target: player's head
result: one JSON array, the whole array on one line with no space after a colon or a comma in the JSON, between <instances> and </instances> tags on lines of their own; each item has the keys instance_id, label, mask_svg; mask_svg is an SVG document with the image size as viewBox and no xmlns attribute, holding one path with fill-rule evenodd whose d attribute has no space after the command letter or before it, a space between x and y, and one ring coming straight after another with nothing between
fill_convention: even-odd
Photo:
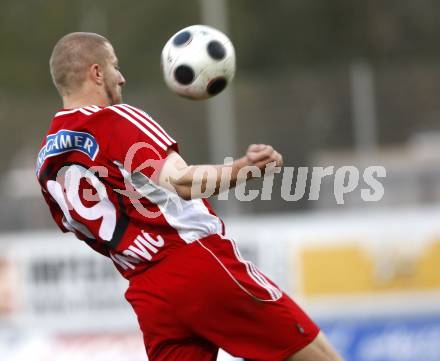
<instances>
[{"instance_id":1,"label":"player's head","mask_svg":"<svg viewBox=\"0 0 440 361\"><path fill-rule=\"evenodd\" d=\"M97 92L104 97L109 104L122 103L121 88L125 81L118 67L118 61L111 43L104 37L94 33L76 32L65 35L58 41L53 50L50 60L50 70L54 84L62 97L74 96L86 92Z\"/></svg>"}]
</instances>

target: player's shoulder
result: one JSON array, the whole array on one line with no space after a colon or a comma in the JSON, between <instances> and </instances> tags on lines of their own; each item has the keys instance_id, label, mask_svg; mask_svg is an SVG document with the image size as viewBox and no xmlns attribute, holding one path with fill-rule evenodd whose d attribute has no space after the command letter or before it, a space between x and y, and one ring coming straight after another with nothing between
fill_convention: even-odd
<instances>
[{"instance_id":1,"label":"player's shoulder","mask_svg":"<svg viewBox=\"0 0 440 361\"><path fill-rule=\"evenodd\" d=\"M147 119L151 120L153 118L143 110L139 108L129 104L122 103L120 104L116 104L105 107L107 108L102 109L107 112L110 112L117 115L122 118L127 119L131 118L139 120L143 119Z\"/></svg>"},{"instance_id":2,"label":"player's shoulder","mask_svg":"<svg viewBox=\"0 0 440 361\"><path fill-rule=\"evenodd\" d=\"M94 120L101 119L105 117L112 119L126 119L130 117L138 118L148 119L152 120L152 117L143 110L134 106L127 104L116 104L110 106L104 107L95 105L91 105L77 108L73 109L64 109L60 110L55 113L54 118L68 118L73 117L78 118L78 114L81 119L86 120Z\"/></svg>"},{"instance_id":3,"label":"player's shoulder","mask_svg":"<svg viewBox=\"0 0 440 361\"><path fill-rule=\"evenodd\" d=\"M69 123L72 128L76 126L89 131L99 137L110 142L116 138L120 139L121 137L126 138L127 141L146 140L153 142L165 150L176 142L162 127L157 121L143 110L129 104L116 104L105 107L99 107L95 105L69 110L64 110L57 113L56 116L65 117L72 117L79 120L79 123Z\"/></svg>"},{"instance_id":4,"label":"player's shoulder","mask_svg":"<svg viewBox=\"0 0 440 361\"><path fill-rule=\"evenodd\" d=\"M114 125L126 126L135 125L138 123L148 126L147 123L156 123L151 116L141 109L131 105L127 104L115 104L106 107L100 108L100 110L92 115L92 119L95 120L104 119L109 122L114 122L113 126Z\"/></svg>"},{"instance_id":5,"label":"player's shoulder","mask_svg":"<svg viewBox=\"0 0 440 361\"><path fill-rule=\"evenodd\" d=\"M85 116L90 116L98 112L104 108L94 105L89 105L91 106L87 106L70 109L62 109L56 112L54 116L54 118L62 118L69 117L73 116L77 114L81 114Z\"/></svg>"},{"instance_id":6,"label":"player's shoulder","mask_svg":"<svg viewBox=\"0 0 440 361\"><path fill-rule=\"evenodd\" d=\"M125 129L129 129L138 133L142 138L146 137L154 142L162 148L166 149L176 142L163 128L156 120L143 110L134 106L127 104L117 104L106 107L103 111L104 114L109 114L113 120L112 125L114 125L116 130L118 129L122 131Z\"/></svg>"},{"instance_id":7,"label":"player's shoulder","mask_svg":"<svg viewBox=\"0 0 440 361\"><path fill-rule=\"evenodd\" d=\"M91 105L72 109L63 109L59 111L54 115L54 119L61 119L63 124L73 127L77 126L83 128L98 129L102 127L108 128L114 128L115 131L119 131L127 128L129 129L135 126L140 129L139 124L149 126L144 123L155 121L146 112L138 108L128 104L117 104L105 107L95 105ZM54 124L60 124L62 123L56 122Z\"/></svg>"}]
</instances>

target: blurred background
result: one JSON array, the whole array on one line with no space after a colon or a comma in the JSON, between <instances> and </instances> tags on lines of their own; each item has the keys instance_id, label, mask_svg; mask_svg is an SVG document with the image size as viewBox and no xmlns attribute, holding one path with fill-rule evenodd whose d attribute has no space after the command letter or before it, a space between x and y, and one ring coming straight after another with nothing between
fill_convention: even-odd
<instances>
[{"instance_id":1,"label":"blurred background","mask_svg":"<svg viewBox=\"0 0 440 361\"><path fill-rule=\"evenodd\" d=\"M285 166L295 167L290 194L294 194L298 166L309 169L304 196L289 202L281 194L282 174L276 175L271 200L258 197L251 202L213 201L244 254L273 278L309 312L348 361L440 361L440 73L440 2L432 0L368 1L281 0L273 3L247 0L127 1L0 0L0 121L2 126L0 146L0 248L0 359L36 361L128 360L137 361L145 359L142 342L132 311L122 298L126 285L107 260L94 254L70 236L58 233L39 192L34 173L36 155L54 113L62 106L49 75L48 60L56 40L71 31L92 31L105 35L114 45L126 81L123 101L146 110L179 142L182 155L190 163L222 163L225 156L239 157L251 143L270 143L284 155ZM226 32L236 47L237 71L233 84L214 100L196 102L177 97L165 87L159 65L161 49L170 36L183 27L200 23L212 25ZM343 196L344 204L336 201L335 171L343 166L355 166L360 172L359 186ZM385 192L376 202L364 202L361 190L371 188L362 176L371 165L384 167L387 176L379 179ZM309 199L313 167L332 167L335 172L323 179L318 199ZM262 185L255 181L249 187L257 190Z\"/></svg>"}]
</instances>

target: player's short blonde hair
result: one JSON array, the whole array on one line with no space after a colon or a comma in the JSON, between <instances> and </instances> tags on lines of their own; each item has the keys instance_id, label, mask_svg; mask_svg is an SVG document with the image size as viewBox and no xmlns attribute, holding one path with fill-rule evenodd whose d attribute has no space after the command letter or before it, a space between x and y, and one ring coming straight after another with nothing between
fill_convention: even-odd
<instances>
[{"instance_id":1,"label":"player's short blonde hair","mask_svg":"<svg viewBox=\"0 0 440 361\"><path fill-rule=\"evenodd\" d=\"M109 51L106 45L111 43L104 37L95 33L79 32L75 32L66 35L59 40L55 46L49 61L50 67L50 71L53 81L61 96L69 95L79 89L85 80L87 71L90 66L94 64L98 64L104 66L109 56Z\"/></svg>"}]
</instances>

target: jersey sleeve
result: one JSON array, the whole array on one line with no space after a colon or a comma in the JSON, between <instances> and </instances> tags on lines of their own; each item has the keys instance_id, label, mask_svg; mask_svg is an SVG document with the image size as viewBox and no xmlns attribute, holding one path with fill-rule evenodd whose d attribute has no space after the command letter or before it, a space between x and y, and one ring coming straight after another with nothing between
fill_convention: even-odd
<instances>
[{"instance_id":1,"label":"jersey sleeve","mask_svg":"<svg viewBox=\"0 0 440 361\"><path fill-rule=\"evenodd\" d=\"M119 162L129 173L141 172L153 180L157 179L164 162L171 150L178 152L178 144L154 119L142 110L126 104L121 104L108 107L111 119L109 127L111 127L106 152L112 161Z\"/></svg>"}]
</instances>

